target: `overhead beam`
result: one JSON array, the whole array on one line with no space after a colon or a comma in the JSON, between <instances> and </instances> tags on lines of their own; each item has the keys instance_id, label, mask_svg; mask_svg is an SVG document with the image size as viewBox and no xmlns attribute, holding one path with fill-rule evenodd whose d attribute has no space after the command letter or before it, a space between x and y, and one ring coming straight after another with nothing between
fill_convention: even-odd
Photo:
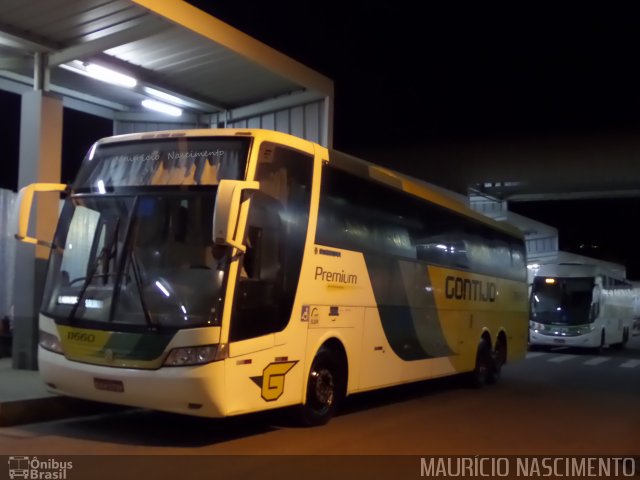
<instances>
[{"instance_id":1,"label":"overhead beam","mask_svg":"<svg viewBox=\"0 0 640 480\"><path fill-rule=\"evenodd\" d=\"M106 119L113 120L115 112L113 109L108 108L76 98L74 98L67 96L63 96L63 105L64 107L101 117Z\"/></svg>"},{"instance_id":2,"label":"overhead beam","mask_svg":"<svg viewBox=\"0 0 640 480\"><path fill-rule=\"evenodd\" d=\"M0 72L0 90L6 91L17 94L21 94L31 90L32 88L28 85L22 82L9 79L10 78L4 78Z\"/></svg>"},{"instance_id":3,"label":"overhead beam","mask_svg":"<svg viewBox=\"0 0 640 480\"><path fill-rule=\"evenodd\" d=\"M17 56L7 56L0 59L0 70L22 70L33 66L33 57Z\"/></svg>"},{"instance_id":4,"label":"overhead beam","mask_svg":"<svg viewBox=\"0 0 640 480\"><path fill-rule=\"evenodd\" d=\"M333 96L333 81L327 77L315 71L214 17L183 1L131 0L133 2L176 24L216 43L221 45L261 66L272 73L291 80L308 89L317 91L329 96Z\"/></svg>"},{"instance_id":5,"label":"overhead beam","mask_svg":"<svg viewBox=\"0 0 640 480\"><path fill-rule=\"evenodd\" d=\"M94 102L87 101L86 99L74 98L66 94L63 96L63 105L65 107L80 111L112 120L114 116L114 109L98 105ZM12 80L0 76L0 90L11 92L19 95L32 90L32 87L21 81ZM58 93L63 93L54 85L52 89Z\"/></svg>"},{"instance_id":6,"label":"overhead beam","mask_svg":"<svg viewBox=\"0 0 640 480\"><path fill-rule=\"evenodd\" d=\"M50 84L50 91L66 96L114 110L119 111L125 111L129 109L127 106L77 91L54 84ZM28 76L18 74L13 72L3 71L0 76L28 86L33 87L34 83L33 78Z\"/></svg>"}]
</instances>

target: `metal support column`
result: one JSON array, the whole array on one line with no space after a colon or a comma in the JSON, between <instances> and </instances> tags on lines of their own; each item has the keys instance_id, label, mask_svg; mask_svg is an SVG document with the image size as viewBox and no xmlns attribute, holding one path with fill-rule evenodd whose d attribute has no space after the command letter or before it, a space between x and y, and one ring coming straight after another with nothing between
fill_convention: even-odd
<instances>
[{"instance_id":1,"label":"metal support column","mask_svg":"<svg viewBox=\"0 0 640 480\"><path fill-rule=\"evenodd\" d=\"M34 90L22 94L21 120L20 129L19 188L35 182L59 182L61 175L61 162L63 107L62 99L45 91L48 87L48 71L46 54L36 54L34 68ZM13 355L13 367L20 369L37 369L38 316L43 292L44 277L49 250L45 247L26 244L18 242L16 250L16 261L13 302L14 306ZM52 238L58 218L58 194L39 194L34 202L31 230L37 238L47 240Z\"/></svg>"}]
</instances>

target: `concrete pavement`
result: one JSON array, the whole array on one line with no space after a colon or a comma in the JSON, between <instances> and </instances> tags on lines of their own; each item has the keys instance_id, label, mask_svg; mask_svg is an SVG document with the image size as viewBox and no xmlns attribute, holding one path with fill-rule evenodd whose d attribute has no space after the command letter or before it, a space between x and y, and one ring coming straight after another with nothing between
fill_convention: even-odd
<instances>
[{"instance_id":1,"label":"concrete pavement","mask_svg":"<svg viewBox=\"0 0 640 480\"><path fill-rule=\"evenodd\" d=\"M0 358L0 426L5 426L47 421L62 418L100 413L118 408L111 405L69 398L48 392L37 371L23 370L16 370L12 368L12 358Z\"/></svg>"}]
</instances>

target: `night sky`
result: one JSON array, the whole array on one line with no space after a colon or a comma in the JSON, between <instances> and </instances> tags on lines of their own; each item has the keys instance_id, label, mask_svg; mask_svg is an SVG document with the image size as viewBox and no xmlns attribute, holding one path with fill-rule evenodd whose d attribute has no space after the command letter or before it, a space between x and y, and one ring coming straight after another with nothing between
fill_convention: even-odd
<instances>
[{"instance_id":1,"label":"night sky","mask_svg":"<svg viewBox=\"0 0 640 480\"><path fill-rule=\"evenodd\" d=\"M640 70L636 59L640 45L640 34L633 11L601 4L573 6L539 2L423 2L418 13L412 1L358 1L319 4L313 9L298 1L263 2L250 7L244 2L192 0L193 4L333 79L336 93L334 147L355 154L380 148L390 151L397 145L446 148L450 145L505 142L588 137L601 134L640 133ZM626 199L511 203L510 209L560 229L560 249L625 264L630 278L640 280L640 256L634 226L640 207L640 198Z\"/></svg>"},{"instance_id":2,"label":"night sky","mask_svg":"<svg viewBox=\"0 0 640 480\"><path fill-rule=\"evenodd\" d=\"M514 2L509 6L484 2L422 2L420 12L415 11L415 2L393 1L351 1L338 4L322 3L312 9L298 1L263 2L249 7L246 2L204 1L189 1L247 33L334 79L336 86L335 146L342 149L356 148L364 144L395 144L399 141L421 144L436 144L479 139L502 139L511 137L587 133L623 129L640 126L640 74L635 59L640 41L640 30L631 12L603 10L602 6L593 7L541 9L540 4ZM386 134L370 133L374 127Z\"/></svg>"},{"instance_id":3,"label":"night sky","mask_svg":"<svg viewBox=\"0 0 640 480\"><path fill-rule=\"evenodd\" d=\"M198 7L335 80L334 147L352 153L379 148L390 149L399 144L432 147L473 142L501 142L516 138L539 138L597 134L620 131L640 133L640 71L638 64L640 34L635 13L612 6L578 4L572 7L540 2L423 2L417 11L415 2L395 1L365 1L307 3L296 1L243 2L189 1ZM559 228L561 248L627 263L630 277L640 279L640 257L636 253L636 239L629 229L629 211L639 211L640 201L634 199L550 202L513 204L514 210ZM64 180L69 180L81 155L95 139L105 135L105 121L65 109ZM17 96L0 91L0 146L12 158L17 158L16 112ZM15 188L11 166L0 178L2 188ZM600 212L596 221L584 221L585 207ZM611 212L626 211L626 217Z\"/></svg>"}]
</instances>

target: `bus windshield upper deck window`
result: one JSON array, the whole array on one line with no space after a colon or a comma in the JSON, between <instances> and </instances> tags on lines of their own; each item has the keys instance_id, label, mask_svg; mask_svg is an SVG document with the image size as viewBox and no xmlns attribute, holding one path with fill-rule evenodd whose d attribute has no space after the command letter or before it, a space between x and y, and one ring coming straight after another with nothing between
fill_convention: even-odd
<instances>
[{"instance_id":1,"label":"bus windshield upper deck window","mask_svg":"<svg viewBox=\"0 0 640 480\"><path fill-rule=\"evenodd\" d=\"M85 159L74 186L76 190L90 190L105 193L111 188L141 186L162 186L217 185L221 179L240 179L244 177L250 138L183 137L179 138L145 140L103 144L96 149L93 156Z\"/></svg>"}]
</instances>

